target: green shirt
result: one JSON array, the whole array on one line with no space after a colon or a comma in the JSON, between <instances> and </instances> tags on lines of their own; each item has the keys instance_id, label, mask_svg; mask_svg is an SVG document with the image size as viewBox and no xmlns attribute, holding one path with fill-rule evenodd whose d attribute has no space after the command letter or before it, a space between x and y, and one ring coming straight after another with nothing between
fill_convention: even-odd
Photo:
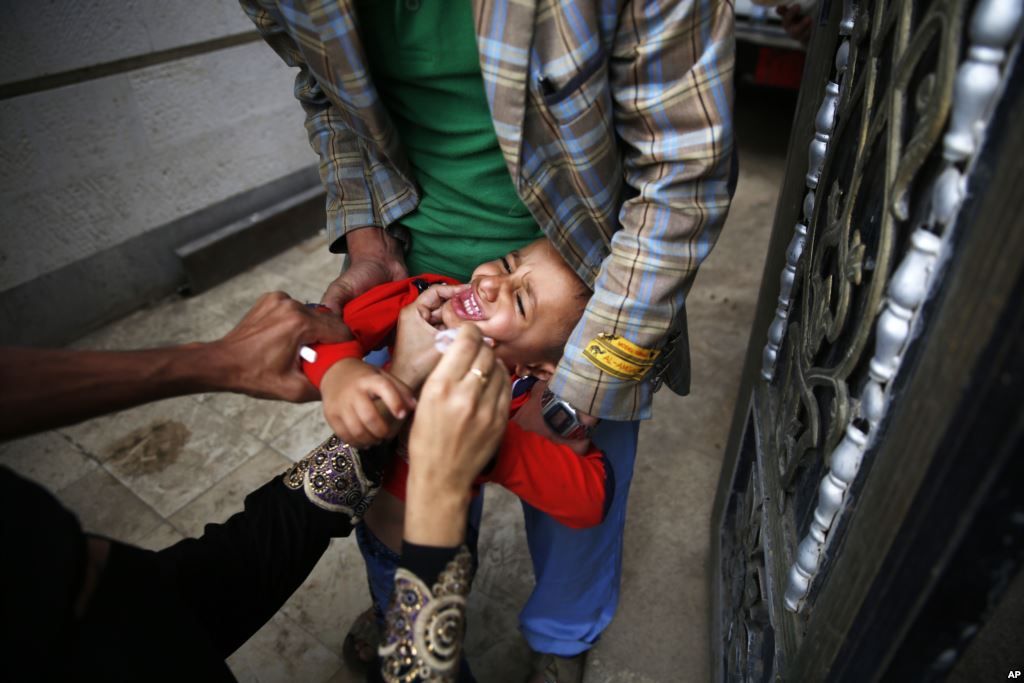
<instances>
[{"instance_id":1,"label":"green shirt","mask_svg":"<svg viewBox=\"0 0 1024 683\"><path fill-rule=\"evenodd\" d=\"M376 89L396 127L422 195L416 210L400 219L413 235L406 261L410 274L433 272L467 281L474 267L544 236L515 190L497 140L483 86L470 1L466 0L359 0L357 7L360 31Z\"/></svg>"}]
</instances>

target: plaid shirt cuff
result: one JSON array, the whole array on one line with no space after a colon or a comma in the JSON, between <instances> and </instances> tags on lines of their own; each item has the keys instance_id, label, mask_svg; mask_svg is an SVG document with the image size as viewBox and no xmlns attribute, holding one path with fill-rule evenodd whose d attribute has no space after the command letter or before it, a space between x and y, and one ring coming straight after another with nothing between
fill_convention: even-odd
<instances>
[{"instance_id":1,"label":"plaid shirt cuff","mask_svg":"<svg viewBox=\"0 0 1024 683\"><path fill-rule=\"evenodd\" d=\"M652 370L637 379L618 377L602 369L588 357L586 352L602 334L612 332L612 326L606 321L594 316L589 308L583 319L577 326L565 347L563 356L549 384L550 391L583 412L602 419L626 421L651 419L652 415L651 403L653 394ZM637 338L621 327L614 332L633 343Z\"/></svg>"}]
</instances>

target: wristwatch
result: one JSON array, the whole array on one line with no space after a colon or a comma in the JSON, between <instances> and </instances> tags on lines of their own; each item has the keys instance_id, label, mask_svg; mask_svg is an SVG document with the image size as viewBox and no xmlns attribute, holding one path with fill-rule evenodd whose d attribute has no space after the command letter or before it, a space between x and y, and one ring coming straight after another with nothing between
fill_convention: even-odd
<instances>
[{"instance_id":1,"label":"wristwatch","mask_svg":"<svg viewBox=\"0 0 1024 683\"><path fill-rule=\"evenodd\" d=\"M558 397L550 391L545 389L541 401L541 412L547 426L555 433L568 440L578 440L590 437L591 428L581 423L576 409L567 402Z\"/></svg>"}]
</instances>

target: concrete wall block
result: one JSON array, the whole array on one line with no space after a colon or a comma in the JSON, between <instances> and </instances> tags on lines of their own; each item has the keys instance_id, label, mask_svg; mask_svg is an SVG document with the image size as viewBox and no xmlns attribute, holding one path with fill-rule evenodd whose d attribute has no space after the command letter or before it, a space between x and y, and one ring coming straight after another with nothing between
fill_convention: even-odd
<instances>
[{"instance_id":1,"label":"concrete wall block","mask_svg":"<svg viewBox=\"0 0 1024 683\"><path fill-rule=\"evenodd\" d=\"M17 180L18 182L33 183L45 175L42 166L45 157L38 152L38 140L30 134L30 127L25 123L22 108L12 101L1 101L0 106L0 187L9 187Z\"/></svg>"},{"instance_id":2,"label":"concrete wall block","mask_svg":"<svg viewBox=\"0 0 1024 683\"><path fill-rule=\"evenodd\" d=\"M101 173L110 168L120 166L145 153L147 143L144 129L127 76L115 76L0 102L0 157L7 163L0 164L0 180L5 188L39 191L68 182L87 173Z\"/></svg>"},{"instance_id":3,"label":"concrete wall block","mask_svg":"<svg viewBox=\"0 0 1024 683\"><path fill-rule=\"evenodd\" d=\"M181 144L213 130L232 126L255 115L275 112L283 117L290 116L294 124L301 129L304 115L297 101L291 96L295 70L289 67L262 41L130 73L131 87L149 143L154 149Z\"/></svg>"},{"instance_id":4,"label":"concrete wall block","mask_svg":"<svg viewBox=\"0 0 1024 683\"><path fill-rule=\"evenodd\" d=\"M6 290L245 191L316 163L316 158L306 140L301 109L292 96L293 71L282 65L272 51L261 44L251 44L108 78L9 100L0 107L0 160L13 162L2 171L0 226L0 291Z\"/></svg>"},{"instance_id":5,"label":"concrete wall block","mask_svg":"<svg viewBox=\"0 0 1024 683\"><path fill-rule=\"evenodd\" d=\"M304 130L294 116L281 116L277 111L252 115L234 125L203 132L183 145L165 148L156 152L152 162L144 169L146 187L140 187L138 191L159 197L153 208L155 224L162 224L196 211L245 190L259 186L315 163L317 159L306 142Z\"/></svg>"},{"instance_id":6,"label":"concrete wall block","mask_svg":"<svg viewBox=\"0 0 1024 683\"><path fill-rule=\"evenodd\" d=\"M203 0L198 3L194 0L136 0L144 17L144 22L150 34L153 50L163 50L202 41L249 31L255 31L255 26L239 5L238 0Z\"/></svg>"},{"instance_id":7,"label":"concrete wall block","mask_svg":"<svg viewBox=\"0 0 1024 683\"><path fill-rule=\"evenodd\" d=\"M118 241L120 227L132 223L137 211L133 205L123 201L124 185L113 175L97 176L83 177L55 188L49 193L32 192L19 194L1 193L0 201L6 208L0 220L0 230L6 237L0 245L0 291L4 290L89 255Z\"/></svg>"},{"instance_id":8,"label":"concrete wall block","mask_svg":"<svg viewBox=\"0 0 1024 683\"><path fill-rule=\"evenodd\" d=\"M31 0L4 0L0 5L0 83L7 83L94 65L253 30L253 26L235 0L94 0L70 2Z\"/></svg>"}]
</instances>

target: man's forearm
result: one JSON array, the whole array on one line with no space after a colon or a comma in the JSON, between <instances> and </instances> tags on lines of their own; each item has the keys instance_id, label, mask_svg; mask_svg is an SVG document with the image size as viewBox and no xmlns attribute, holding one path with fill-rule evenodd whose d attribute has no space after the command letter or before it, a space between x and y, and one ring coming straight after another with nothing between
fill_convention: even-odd
<instances>
[{"instance_id":1,"label":"man's forearm","mask_svg":"<svg viewBox=\"0 0 1024 683\"><path fill-rule=\"evenodd\" d=\"M0 348L0 438L8 438L66 424L163 398L200 392L233 389L230 361L209 344L190 344L183 347L123 352L83 351Z\"/></svg>"},{"instance_id":2,"label":"man's forearm","mask_svg":"<svg viewBox=\"0 0 1024 683\"><path fill-rule=\"evenodd\" d=\"M296 401L315 400L320 395L299 369L298 352L302 345L335 343L352 337L339 318L318 314L280 292L264 294L233 329L218 341L142 351L112 352L0 348L0 439L33 432L167 397L209 391L234 391L256 397Z\"/></svg>"}]
</instances>

